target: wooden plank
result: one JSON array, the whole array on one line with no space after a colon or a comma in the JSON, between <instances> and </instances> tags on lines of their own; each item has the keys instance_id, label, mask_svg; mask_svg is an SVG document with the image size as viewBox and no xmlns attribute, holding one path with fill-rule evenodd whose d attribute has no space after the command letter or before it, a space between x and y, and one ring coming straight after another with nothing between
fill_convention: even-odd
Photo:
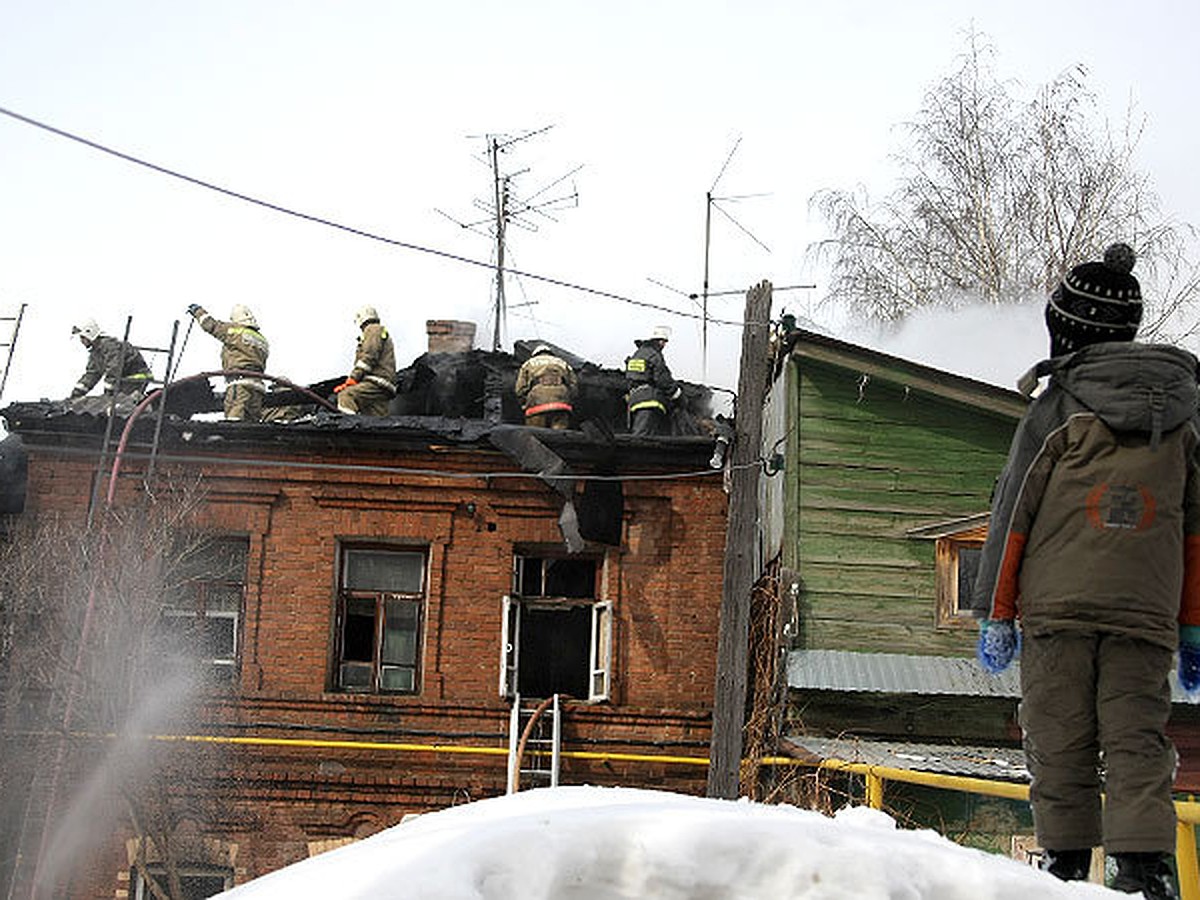
<instances>
[{"instance_id":1,"label":"wooden plank","mask_svg":"<svg viewBox=\"0 0 1200 900\"><path fill-rule=\"evenodd\" d=\"M869 628L855 622L810 619L806 617L800 622L800 647L869 652L905 653L918 655L973 656L976 637L975 632L958 630L938 630L933 627L920 627L891 623L872 623Z\"/></svg>"}]
</instances>

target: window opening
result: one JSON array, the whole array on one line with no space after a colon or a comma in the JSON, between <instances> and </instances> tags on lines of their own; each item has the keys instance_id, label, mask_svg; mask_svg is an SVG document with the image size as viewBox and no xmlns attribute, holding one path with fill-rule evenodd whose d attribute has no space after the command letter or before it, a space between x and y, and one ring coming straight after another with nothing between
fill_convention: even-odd
<instances>
[{"instance_id":1,"label":"window opening","mask_svg":"<svg viewBox=\"0 0 1200 900\"><path fill-rule=\"evenodd\" d=\"M161 625L167 640L181 651L192 655L203 663L214 682L228 684L234 681L238 663L240 627L245 593L249 537L215 537L206 540L177 554L178 575L177 586L169 592L161 614Z\"/></svg>"},{"instance_id":2,"label":"window opening","mask_svg":"<svg viewBox=\"0 0 1200 900\"><path fill-rule=\"evenodd\" d=\"M221 867L194 865L179 866L178 871L182 893L180 900L205 900L231 888L233 880L231 871ZM136 867L131 873L131 881L134 887L132 895L135 900L151 900L156 895ZM160 864L150 864L145 868L160 886L165 887L167 876L165 867Z\"/></svg>"},{"instance_id":3,"label":"window opening","mask_svg":"<svg viewBox=\"0 0 1200 900\"><path fill-rule=\"evenodd\" d=\"M413 693L418 692L419 650L425 587L426 556L423 551L347 547L343 550L339 589L339 617L337 685L341 690L363 692Z\"/></svg>"},{"instance_id":4,"label":"window opening","mask_svg":"<svg viewBox=\"0 0 1200 900\"><path fill-rule=\"evenodd\" d=\"M596 600L599 560L592 558L568 558L519 555L514 558L514 595L504 598L501 694L510 698L514 692L526 698L544 698L556 693L579 699L600 700L608 698L611 657L611 604Z\"/></svg>"}]
</instances>

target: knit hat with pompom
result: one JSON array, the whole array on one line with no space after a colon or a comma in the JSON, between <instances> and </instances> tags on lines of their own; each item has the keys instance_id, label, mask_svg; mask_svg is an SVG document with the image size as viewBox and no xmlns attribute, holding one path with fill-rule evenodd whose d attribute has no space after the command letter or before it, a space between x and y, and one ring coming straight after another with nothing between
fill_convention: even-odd
<instances>
[{"instance_id":1,"label":"knit hat with pompom","mask_svg":"<svg viewBox=\"0 0 1200 900\"><path fill-rule=\"evenodd\" d=\"M1045 316L1051 339L1051 356L1058 356L1091 344L1109 341L1130 341L1135 338L1142 315L1142 300L1139 282L1131 273L1137 258L1129 245L1115 242L1105 252L1103 262L1087 262L1072 268L1052 294L1046 306Z\"/></svg>"}]
</instances>

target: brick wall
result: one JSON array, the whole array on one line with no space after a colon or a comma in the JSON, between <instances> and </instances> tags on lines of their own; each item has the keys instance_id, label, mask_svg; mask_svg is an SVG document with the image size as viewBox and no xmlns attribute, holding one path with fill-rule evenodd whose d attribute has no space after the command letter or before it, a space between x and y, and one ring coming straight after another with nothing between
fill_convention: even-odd
<instances>
[{"instance_id":1,"label":"brick wall","mask_svg":"<svg viewBox=\"0 0 1200 900\"><path fill-rule=\"evenodd\" d=\"M414 814L504 792L506 757L493 751L507 746L509 705L498 694L503 596L512 590L513 550L561 548L558 497L535 479L451 478L457 473L513 471L506 458L493 452L457 448L393 454L324 447L317 454L262 450L272 466L199 465L207 488L200 521L215 531L249 535L250 551L237 690L210 698L199 727L204 733L252 742L227 746L220 792L226 812L205 826L210 838L237 844L238 883L304 857L311 846L372 833ZM707 756L727 506L718 476L703 478L627 482L622 547L601 549L600 597L613 606L613 660L610 702L566 704L562 783L617 784L703 792L706 767L646 762L600 762L570 757L571 751ZM338 546L347 541L385 542L424 548L430 557L418 694L411 696L345 694L332 690ZM92 470L88 459L32 448L28 514L84 512ZM117 833L111 848L112 865L94 867L77 896L112 897L117 870L128 870L123 841L130 835ZM314 463L436 470L432 475L313 467ZM118 503L129 501L141 482L134 476L121 481ZM417 749L431 744L476 748L474 755ZM275 747L254 745L255 738L299 742ZM330 746L329 741L356 742L360 747ZM172 762L188 766L182 752Z\"/></svg>"}]
</instances>

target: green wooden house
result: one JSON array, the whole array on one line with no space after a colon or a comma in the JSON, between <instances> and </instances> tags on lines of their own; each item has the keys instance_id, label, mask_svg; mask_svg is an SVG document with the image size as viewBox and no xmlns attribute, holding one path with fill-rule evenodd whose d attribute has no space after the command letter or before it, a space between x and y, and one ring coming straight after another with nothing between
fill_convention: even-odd
<instances>
[{"instance_id":1,"label":"green wooden house","mask_svg":"<svg viewBox=\"0 0 1200 900\"><path fill-rule=\"evenodd\" d=\"M999 677L985 674L975 660L978 619L969 590L987 528L991 493L1027 400L1019 393L801 329L784 335L778 346L763 421L764 455L779 471L759 482L763 562L779 561L784 596L795 601L787 655L787 711L781 750L801 757L846 759L904 768L1013 781L1027 780L1015 714L1019 697L1019 663ZM995 835L1026 830L1027 810L1005 801L970 800L957 810L920 789L906 793L920 820ZM1200 708L1186 702L1176 683L1172 735L1183 758L1176 789L1200 789L1200 761L1187 751L1200 745Z\"/></svg>"}]
</instances>

